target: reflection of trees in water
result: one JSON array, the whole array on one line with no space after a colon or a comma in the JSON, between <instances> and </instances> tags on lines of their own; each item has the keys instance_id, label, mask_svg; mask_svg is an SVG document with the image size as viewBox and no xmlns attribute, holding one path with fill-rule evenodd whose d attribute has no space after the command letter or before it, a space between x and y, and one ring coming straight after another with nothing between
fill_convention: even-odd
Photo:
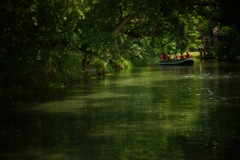
<instances>
[{"instance_id":1,"label":"reflection of trees in water","mask_svg":"<svg viewBox=\"0 0 240 160\"><path fill-rule=\"evenodd\" d=\"M94 79L89 80L83 84L79 84L72 88L63 100L56 100L40 104L34 104L33 109L6 116L1 116L1 144L5 145L3 150L12 154L17 157L19 153L24 158L27 153L31 158L35 156L33 152L38 152L37 156L50 157L58 156L62 158L69 157L73 159L154 159L213 159L217 157L220 159L233 159L230 157L237 154L237 149L239 140L240 126L238 103L239 89L238 81L239 77L235 74L228 74L230 70L218 67L213 64L203 63L201 71L197 63L192 67L188 68L184 67L156 68L142 68L116 74L100 80ZM11 132L16 129L16 136L6 134ZM221 99L221 97L227 96L227 99ZM25 104L22 104L20 108L24 108ZM236 97L236 99L230 99L230 97ZM12 153L13 150L18 152ZM212 98L209 99L210 94Z\"/></svg>"}]
</instances>

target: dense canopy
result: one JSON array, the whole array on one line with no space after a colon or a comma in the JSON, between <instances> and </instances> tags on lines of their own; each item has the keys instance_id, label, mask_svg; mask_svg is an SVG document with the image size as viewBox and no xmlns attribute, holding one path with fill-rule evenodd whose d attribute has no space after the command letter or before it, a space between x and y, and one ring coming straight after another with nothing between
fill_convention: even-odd
<instances>
[{"instance_id":1,"label":"dense canopy","mask_svg":"<svg viewBox=\"0 0 240 160\"><path fill-rule=\"evenodd\" d=\"M162 52L169 52L171 53L189 51L197 51L202 44L202 40L204 36L210 36L214 41L211 46L210 50L213 55L219 59L228 60L235 60L238 54L240 37L239 30L240 18L234 15L240 15L235 1L217 0L136 0L39 0L23 0L19 1L9 0L2 0L0 3L0 30L1 34L0 45L0 55L1 73L0 82L3 89L9 89L9 87L33 88L59 87L80 78L98 75L103 75L109 72L122 69L134 65L142 65L148 63L151 58L157 57Z\"/></svg>"}]
</instances>

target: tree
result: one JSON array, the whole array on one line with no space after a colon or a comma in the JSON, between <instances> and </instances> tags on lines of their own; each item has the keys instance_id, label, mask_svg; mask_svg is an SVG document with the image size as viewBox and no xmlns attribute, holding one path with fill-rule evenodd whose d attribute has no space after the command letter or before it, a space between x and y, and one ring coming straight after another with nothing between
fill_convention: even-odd
<instances>
[{"instance_id":1,"label":"tree","mask_svg":"<svg viewBox=\"0 0 240 160\"><path fill-rule=\"evenodd\" d=\"M119 69L127 67L130 63L135 64L142 64L150 56L156 56L162 51L170 51L172 52L196 49L199 44L200 30L198 26L210 13L214 13L215 19L220 15L213 12L218 7L224 11L229 11L227 15L232 15L230 11L224 7L225 2L220 0L218 1L211 0L203 1L199 0L193 1L187 0L183 1L177 0L154 0L150 1L146 0L134 0L130 1L124 0L47 0L40 1L32 0L24 0L16 2L9 0L5 0L0 3L1 12L0 15L0 25L1 39L0 46L1 76L0 81L2 86L20 85L24 85L32 87L47 86L57 83L68 83L74 79L85 76L89 76L88 72L96 70L98 75L104 74L111 69ZM238 21L234 21L233 24L238 24Z\"/></svg>"}]
</instances>

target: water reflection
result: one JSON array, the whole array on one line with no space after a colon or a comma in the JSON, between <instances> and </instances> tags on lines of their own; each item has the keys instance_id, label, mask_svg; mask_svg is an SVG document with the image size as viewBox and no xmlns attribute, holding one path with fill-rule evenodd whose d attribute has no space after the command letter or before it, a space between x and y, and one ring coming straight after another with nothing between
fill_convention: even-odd
<instances>
[{"instance_id":1,"label":"water reflection","mask_svg":"<svg viewBox=\"0 0 240 160\"><path fill-rule=\"evenodd\" d=\"M102 79L91 79L86 82L77 84L68 91L68 96L64 99L35 104L18 104L15 110L7 111L1 114L1 136L0 159L35 159L39 160L48 159L59 159L116 160L123 160L127 159L136 160L152 160L167 159L171 160L214 159L232 159L238 153L240 134L239 103L240 95L239 91L240 87L240 81L239 66L232 67L224 64L204 62L198 62L191 66L165 67L159 66L142 68L125 71Z\"/></svg>"}]
</instances>

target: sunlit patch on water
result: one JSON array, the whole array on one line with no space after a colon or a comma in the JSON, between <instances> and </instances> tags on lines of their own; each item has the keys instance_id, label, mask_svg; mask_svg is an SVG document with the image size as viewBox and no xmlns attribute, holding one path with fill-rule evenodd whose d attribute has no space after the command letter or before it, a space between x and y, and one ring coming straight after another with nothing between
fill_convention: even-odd
<instances>
[{"instance_id":1,"label":"sunlit patch on water","mask_svg":"<svg viewBox=\"0 0 240 160\"><path fill-rule=\"evenodd\" d=\"M107 99L122 98L126 97L129 95L119 93L109 92L96 92L98 93L94 93L86 95L76 95L63 100L50 102L45 103L36 105L32 108L29 110L41 111L45 112L66 113L76 113L81 112L81 110L87 106L102 107L108 106L107 101Z\"/></svg>"}]
</instances>

